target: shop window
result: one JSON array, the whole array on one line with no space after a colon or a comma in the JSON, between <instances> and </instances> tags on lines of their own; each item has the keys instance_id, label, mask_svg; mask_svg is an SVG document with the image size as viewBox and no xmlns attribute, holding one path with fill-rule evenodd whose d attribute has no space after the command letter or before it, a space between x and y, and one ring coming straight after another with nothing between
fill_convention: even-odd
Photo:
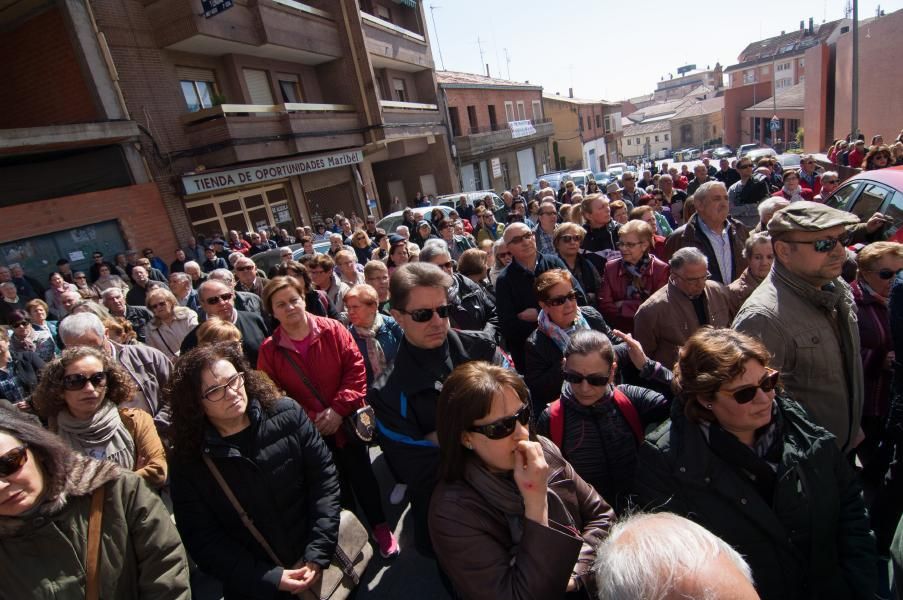
<instances>
[{"instance_id":1,"label":"shop window","mask_svg":"<svg viewBox=\"0 0 903 600\"><path fill-rule=\"evenodd\" d=\"M394 92L395 100L399 102L408 102L408 95L405 82L403 79L393 78L393 88Z\"/></svg>"},{"instance_id":2,"label":"shop window","mask_svg":"<svg viewBox=\"0 0 903 600\"><path fill-rule=\"evenodd\" d=\"M221 235L232 229L242 232L259 229L263 227L276 225L290 229L294 227L294 219L291 207L291 198L286 184L282 183L203 198L193 199L186 202L186 209L195 234L207 236Z\"/></svg>"}]
</instances>

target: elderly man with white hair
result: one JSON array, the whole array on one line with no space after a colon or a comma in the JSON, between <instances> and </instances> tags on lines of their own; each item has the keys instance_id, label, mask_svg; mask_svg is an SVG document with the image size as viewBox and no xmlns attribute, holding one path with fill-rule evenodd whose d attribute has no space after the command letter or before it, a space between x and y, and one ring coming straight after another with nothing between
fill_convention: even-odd
<instances>
[{"instance_id":1,"label":"elderly man with white hair","mask_svg":"<svg viewBox=\"0 0 903 600\"><path fill-rule=\"evenodd\" d=\"M16 285L10 281L6 281L0 284L0 295L3 295L0 299L0 323L10 324L10 314L15 310L25 310L26 298L19 297Z\"/></svg>"},{"instance_id":2,"label":"elderly man with white hair","mask_svg":"<svg viewBox=\"0 0 903 600\"><path fill-rule=\"evenodd\" d=\"M236 310L254 313L262 316L262 307L260 297L253 293L249 292L235 290L236 284L236 280L234 274L227 269L216 269L208 274L208 281L219 281L224 283L235 291L234 305ZM201 308L206 309L202 301ZM200 294L200 287L197 292Z\"/></svg>"},{"instance_id":3,"label":"elderly man with white hair","mask_svg":"<svg viewBox=\"0 0 903 600\"><path fill-rule=\"evenodd\" d=\"M790 204L790 201L781 197L770 197L761 202L757 208L759 216L759 222L754 231L755 232L767 232L767 224L771 219L775 212L784 208Z\"/></svg>"},{"instance_id":4,"label":"elderly man with white hair","mask_svg":"<svg viewBox=\"0 0 903 600\"><path fill-rule=\"evenodd\" d=\"M701 526L683 517L670 513L646 514L638 513L621 520L612 527L607 537L597 548L594 569L600 600L628 599L735 600L758 600L750 568L742 556L728 544Z\"/></svg>"},{"instance_id":5,"label":"elderly man with white hair","mask_svg":"<svg viewBox=\"0 0 903 600\"><path fill-rule=\"evenodd\" d=\"M145 343L147 338L147 325L153 318L153 314L143 305L128 305L126 297L120 288L108 288L101 293L101 302L108 310L112 316L124 318L130 322L139 342Z\"/></svg>"}]
</instances>

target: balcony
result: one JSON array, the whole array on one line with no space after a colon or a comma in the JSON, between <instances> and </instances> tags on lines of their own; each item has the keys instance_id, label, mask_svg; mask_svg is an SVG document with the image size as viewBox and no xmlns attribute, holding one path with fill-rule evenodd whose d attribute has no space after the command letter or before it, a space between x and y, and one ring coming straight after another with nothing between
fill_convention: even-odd
<instances>
[{"instance_id":1,"label":"balcony","mask_svg":"<svg viewBox=\"0 0 903 600\"><path fill-rule=\"evenodd\" d=\"M324 151L364 145L363 130L355 106L339 104L285 103L277 105L248 105L226 104L184 115L180 118L187 133L194 154L205 156L200 161L208 167L303 153Z\"/></svg>"},{"instance_id":2,"label":"balcony","mask_svg":"<svg viewBox=\"0 0 903 600\"><path fill-rule=\"evenodd\" d=\"M386 137L391 138L406 137L412 135L440 135L445 133L443 120L436 104L381 100L380 104L382 109L383 123L386 130Z\"/></svg>"},{"instance_id":3,"label":"balcony","mask_svg":"<svg viewBox=\"0 0 903 600\"><path fill-rule=\"evenodd\" d=\"M135 121L105 121L38 127L0 129L0 154L26 154L113 144L129 141L137 141L139 137L139 130Z\"/></svg>"},{"instance_id":4,"label":"balcony","mask_svg":"<svg viewBox=\"0 0 903 600\"><path fill-rule=\"evenodd\" d=\"M424 36L394 24L362 11L361 15L367 48L375 68L389 68L407 71L425 70L434 68L429 46Z\"/></svg>"},{"instance_id":5,"label":"balcony","mask_svg":"<svg viewBox=\"0 0 903 600\"><path fill-rule=\"evenodd\" d=\"M233 53L314 65L330 61L343 55L337 27L330 13L293 0L236 0L232 7L209 19L199 12L200 2L193 0L147 0L146 9L158 46L166 49L204 55L220 56Z\"/></svg>"},{"instance_id":6,"label":"balcony","mask_svg":"<svg viewBox=\"0 0 903 600\"><path fill-rule=\"evenodd\" d=\"M535 133L515 138L511 129L506 126L495 130L479 130L469 135L455 137L455 143L458 154L462 159L471 158L489 152L494 152L510 148L544 141L554 133L554 127L551 120L532 121Z\"/></svg>"}]
</instances>

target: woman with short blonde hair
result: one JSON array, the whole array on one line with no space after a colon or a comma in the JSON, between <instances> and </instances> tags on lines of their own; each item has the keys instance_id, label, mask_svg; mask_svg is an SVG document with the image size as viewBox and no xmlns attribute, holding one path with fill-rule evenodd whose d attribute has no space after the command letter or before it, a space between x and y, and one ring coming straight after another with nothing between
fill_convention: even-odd
<instances>
[{"instance_id":1,"label":"woman with short blonde hair","mask_svg":"<svg viewBox=\"0 0 903 600\"><path fill-rule=\"evenodd\" d=\"M152 320L147 326L147 344L163 352L170 360L174 360L179 355L181 345L184 339L198 325L198 314L190 308L180 306L177 299L166 287L156 287L147 293L146 300L146 306L154 316Z\"/></svg>"}]
</instances>

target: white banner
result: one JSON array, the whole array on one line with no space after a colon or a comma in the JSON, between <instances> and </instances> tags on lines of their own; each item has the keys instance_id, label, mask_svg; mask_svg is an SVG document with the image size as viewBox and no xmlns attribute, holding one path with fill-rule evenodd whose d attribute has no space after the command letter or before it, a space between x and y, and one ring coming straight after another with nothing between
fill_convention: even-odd
<instances>
[{"instance_id":1,"label":"white banner","mask_svg":"<svg viewBox=\"0 0 903 600\"><path fill-rule=\"evenodd\" d=\"M364 160L362 150L357 149L342 152L250 166L222 171L204 172L181 177L186 195L206 192L210 192L280 179L291 176L360 163Z\"/></svg>"},{"instance_id":2,"label":"white banner","mask_svg":"<svg viewBox=\"0 0 903 600\"><path fill-rule=\"evenodd\" d=\"M519 121L510 121L508 124L513 138L518 138L536 134L535 128L530 120L523 120Z\"/></svg>"}]
</instances>

